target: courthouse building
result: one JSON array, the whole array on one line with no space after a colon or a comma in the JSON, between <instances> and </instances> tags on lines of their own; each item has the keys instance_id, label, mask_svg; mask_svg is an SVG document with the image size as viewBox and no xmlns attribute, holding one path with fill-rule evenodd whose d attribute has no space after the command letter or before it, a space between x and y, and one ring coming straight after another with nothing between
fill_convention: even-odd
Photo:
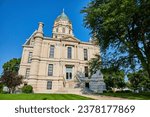
<instances>
[{"instance_id":1,"label":"courthouse building","mask_svg":"<svg viewBox=\"0 0 150 117\"><path fill-rule=\"evenodd\" d=\"M24 76L24 84L28 84L33 86L33 89L35 93L74 93L81 92L81 87L80 89L79 82L78 73L82 73L85 78L89 75L87 63L90 59L94 57L95 54L99 54L99 47L95 45L91 42L84 42L76 38L73 33L73 29L72 24L68 17L67 16L63 11L56 19L54 22L52 33L52 37L48 37L44 35L43 28L43 23L39 21L39 25L38 28L27 40L23 46L23 49L21 61L19 72L19 74Z\"/></svg>"}]
</instances>

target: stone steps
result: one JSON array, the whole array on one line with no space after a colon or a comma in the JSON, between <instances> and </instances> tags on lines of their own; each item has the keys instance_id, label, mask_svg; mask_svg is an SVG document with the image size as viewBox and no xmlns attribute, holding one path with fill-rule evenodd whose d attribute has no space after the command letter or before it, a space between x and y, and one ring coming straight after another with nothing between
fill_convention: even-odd
<instances>
[{"instance_id":1,"label":"stone steps","mask_svg":"<svg viewBox=\"0 0 150 117\"><path fill-rule=\"evenodd\" d=\"M67 83L66 81L65 88L79 88L80 87L79 82L69 81Z\"/></svg>"},{"instance_id":2,"label":"stone steps","mask_svg":"<svg viewBox=\"0 0 150 117\"><path fill-rule=\"evenodd\" d=\"M58 89L57 93L64 93L77 94L82 94L81 88L64 88L59 90Z\"/></svg>"}]
</instances>

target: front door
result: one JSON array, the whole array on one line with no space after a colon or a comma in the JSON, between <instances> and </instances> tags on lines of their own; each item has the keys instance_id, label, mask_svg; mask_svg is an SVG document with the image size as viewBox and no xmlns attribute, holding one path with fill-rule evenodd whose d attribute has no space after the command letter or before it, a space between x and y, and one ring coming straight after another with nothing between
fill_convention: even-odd
<instances>
[{"instance_id":1,"label":"front door","mask_svg":"<svg viewBox=\"0 0 150 117\"><path fill-rule=\"evenodd\" d=\"M66 66L66 79L68 80L72 79L72 67L70 66Z\"/></svg>"}]
</instances>

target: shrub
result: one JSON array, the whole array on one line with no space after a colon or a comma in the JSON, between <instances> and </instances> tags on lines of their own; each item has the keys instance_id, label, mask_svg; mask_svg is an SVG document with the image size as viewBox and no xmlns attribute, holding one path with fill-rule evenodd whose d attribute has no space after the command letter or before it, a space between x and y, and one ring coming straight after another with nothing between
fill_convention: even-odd
<instances>
[{"instance_id":1,"label":"shrub","mask_svg":"<svg viewBox=\"0 0 150 117\"><path fill-rule=\"evenodd\" d=\"M103 93L107 93L106 89L105 91L104 89Z\"/></svg>"},{"instance_id":2,"label":"shrub","mask_svg":"<svg viewBox=\"0 0 150 117\"><path fill-rule=\"evenodd\" d=\"M130 90L124 90L124 93L132 93L132 91Z\"/></svg>"},{"instance_id":3,"label":"shrub","mask_svg":"<svg viewBox=\"0 0 150 117\"><path fill-rule=\"evenodd\" d=\"M33 91L33 87L30 85L26 85L22 87L22 92L25 93L32 93Z\"/></svg>"},{"instance_id":4,"label":"shrub","mask_svg":"<svg viewBox=\"0 0 150 117\"><path fill-rule=\"evenodd\" d=\"M123 93L123 91L118 91L120 90L116 91L114 92L116 93Z\"/></svg>"},{"instance_id":5,"label":"shrub","mask_svg":"<svg viewBox=\"0 0 150 117\"><path fill-rule=\"evenodd\" d=\"M141 95L148 96L150 97L150 92L144 92L140 93Z\"/></svg>"},{"instance_id":6,"label":"shrub","mask_svg":"<svg viewBox=\"0 0 150 117\"><path fill-rule=\"evenodd\" d=\"M9 92L3 91L0 93L5 94L9 94Z\"/></svg>"},{"instance_id":7,"label":"shrub","mask_svg":"<svg viewBox=\"0 0 150 117\"><path fill-rule=\"evenodd\" d=\"M111 90L108 90L107 93L115 93Z\"/></svg>"},{"instance_id":8,"label":"shrub","mask_svg":"<svg viewBox=\"0 0 150 117\"><path fill-rule=\"evenodd\" d=\"M132 93L132 91L128 90L123 90L119 91L114 92L116 93Z\"/></svg>"}]
</instances>

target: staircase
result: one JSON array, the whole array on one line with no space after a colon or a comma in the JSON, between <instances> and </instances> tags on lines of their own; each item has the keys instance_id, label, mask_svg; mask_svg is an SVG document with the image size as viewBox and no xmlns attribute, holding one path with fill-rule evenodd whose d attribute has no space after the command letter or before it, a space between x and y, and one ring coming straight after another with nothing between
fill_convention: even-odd
<instances>
[{"instance_id":1,"label":"staircase","mask_svg":"<svg viewBox=\"0 0 150 117\"><path fill-rule=\"evenodd\" d=\"M61 94L65 93L66 95L66 93L71 94L82 94L81 88L62 88L64 89L60 89L55 93L63 93Z\"/></svg>"},{"instance_id":2,"label":"staircase","mask_svg":"<svg viewBox=\"0 0 150 117\"><path fill-rule=\"evenodd\" d=\"M74 80L66 80L63 76L63 82L64 88L58 90L57 93L61 93L76 94L92 94L93 93L90 89L86 88L85 89L85 85L83 81L77 76L76 75Z\"/></svg>"},{"instance_id":3,"label":"staircase","mask_svg":"<svg viewBox=\"0 0 150 117\"><path fill-rule=\"evenodd\" d=\"M82 94L82 88L80 86L80 82L76 80L69 80L71 81L64 79L66 78L63 78L63 82L64 88L58 90L57 93L62 93L75 94Z\"/></svg>"}]
</instances>

